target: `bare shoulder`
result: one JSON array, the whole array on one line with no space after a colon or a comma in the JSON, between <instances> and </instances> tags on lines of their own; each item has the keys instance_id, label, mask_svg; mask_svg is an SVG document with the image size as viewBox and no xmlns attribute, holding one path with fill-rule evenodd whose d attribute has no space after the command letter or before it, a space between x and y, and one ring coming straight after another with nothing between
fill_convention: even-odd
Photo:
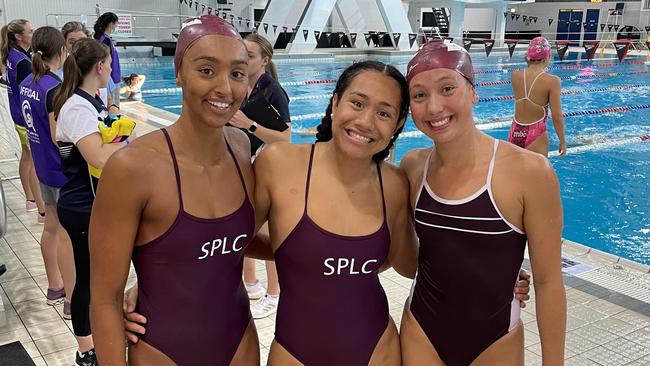
<instances>
[{"instance_id":1,"label":"bare shoulder","mask_svg":"<svg viewBox=\"0 0 650 366\"><path fill-rule=\"evenodd\" d=\"M382 174L382 177L384 185L384 189L387 193L392 194L394 190L396 194L400 195L408 193L408 177L405 171L400 167L392 163L385 162L380 165Z\"/></svg>"},{"instance_id":2,"label":"bare shoulder","mask_svg":"<svg viewBox=\"0 0 650 366\"><path fill-rule=\"evenodd\" d=\"M250 162L250 142L248 136L242 131L233 127L227 126L223 128L223 132L228 143L237 157L241 161Z\"/></svg>"},{"instance_id":3,"label":"bare shoulder","mask_svg":"<svg viewBox=\"0 0 650 366\"><path fill-rule=\"evenodd\" d=\"M431 152L431 148L422 148L420 149L415 149L408 152L403 156L400 162L400 167L408 177L410 179L422 172L425 163L427 158Z\"/></svg>"},{"instance_id":4,"label":"bare shoulder","mask_svg":"<svg viewBox=\"0 0 650 366\"><path fill-rule=\"evenodd\" d=\"M110 166L117 166L123 169L127 169L131 167L137 168L141 171L147 171L149 166L154 162L162 157L169 157L171 155L163 134L157 130L139 137L125 147L113 153L110 158L105 169Z\"/></svg>"},{"instance_id":5,"label":"bare shoulder","mask_svg":"<svg viewBox=\"0 0 650 366\"><path fill-rule=\"evenodd\" d=\"M305 160L305 157L308 157L311 148L311 144L292 144L288 142L280 141L282 142L275 142L266 146L256 159L255 164L257 166L271 166L275 168L282 169L296 167L299 162Z\"/></svg>"},{"instance_id":6,"label":"bare shoulder","mask_svg":"<svg viewBox=\"0 0 650 366\"><path fill-rule=\"evenodd\" d=\"M519 181L526 187L535 187L550 180L556 180L556 175L554 169L547 158L539 154L519 147L509 143L502 143L499 150L500 166L506 168L501 170L507 173L509 179Z\"/></svg>"},{"instance_id":7,"label":"bare shoulder","mask_svg":"<svg viewBox=\"0 0 650 366\"><path fill-rule=\"evenodd\" d=\"M102 180L113 179L128 182L129 187L135 189L141 183L149 187L152 179L155 179L155 175L160 173L159 169L162 165L169 167L169 162L171 155L163 134L158 131L153 131L138 138L127 146L118 150L111 155L104 168L102 174Z\"/></svg>"},{"instance_id":8,"label":"bare shoulder","mask_svg":"<svg viewBox=\"0 0 650 366\"><path fill-rule=\"evenodd\" d=\"M553 84L554 85L559 85L561 84L561 80L560 77L555 75L546 73L547 76L549 80L549 82Z\"/></svg>"}]
</instances>

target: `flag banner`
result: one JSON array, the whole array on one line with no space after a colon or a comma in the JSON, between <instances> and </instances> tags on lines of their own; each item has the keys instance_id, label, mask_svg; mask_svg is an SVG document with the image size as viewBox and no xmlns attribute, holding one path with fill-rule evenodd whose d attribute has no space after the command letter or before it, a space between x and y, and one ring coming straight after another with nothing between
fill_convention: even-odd
<instances>
[{"instance_id":1,"label":"flag banner","mask_svg":"<svg viewBox=\"0 0 650 366\"><path fill-rule=\"evenodd\" d=\"M631 45L631 41L629 40L617 40L619 41L614 41L613 44L616 50L618 58L621 62L625 59L627 55Z\"/></svg>"},{"instance_id":2,"label":"flag banner","mask_svg":"<svg viewBox=\"0 0 650 366\"><path fill-rule=\"evenodd\" d=\"M465 38L462 42L463 42L463 46L465 49L465 50L469 51L471 47L472 43L472 39Z\"/></svg>"},{"instance_id":3,"label":"flag banner","mask_svg":"<svg viewBox=\"0 0 650 366\"><path fill-rule=\"evenodd\" d=\"M398 46L401 35L401 33L393 33L393 36L394 44L396 47Z\"/></svg>"},{"instance_id":4,"label":"flag banner","mask_svg":"<svg viewBox=\"0 0 650 366\"><path fill-rule=\"evenodd\" d=\"M506 45L507 45L510 57L511 58L512 58L515 48L517 44L517 40L505 40Z\"/></svg>"},{"instance_id":5,"label":"flag banner","mask_svg":"<svg viewBox=\"0 0 650 366\"><path fill-rule=\"evenodd\" d=\"M588 40L586 42L585 40L583 45L586 53L587 53L587 57L588 61L593 59L597 49L600 41Z\"/></svg>"},{"instance_id":6,"label":"flag banner","mask_svg":"<svg viewBox=\"0 0 650 366\"><path fill-rule=\"evenodd\" d=\"M561 59L559 60L563 60L568 49L570 42L568 41L556 41L558 57Z\"/></svg>"},{"instance_id":7,"label":"flag banner","mask_svg":"<svg viewBox=\"0 0 650 366\"><path fill-rule=\"evenodd\" d=\"M411 49L417 37L417 34L415 34L409 33L409 41L410 47Z\"/></svg>"},{"instance_id":8,"label":"flag banner","mask_svg":"<svg viewBox=\"0 0 650 366\"><path fill-rule=\"evenodd\" d=\"M489 56L491 52L495 42L493 39L486 39L484 41L486 56Z\"/></svg>"}]
</instances>

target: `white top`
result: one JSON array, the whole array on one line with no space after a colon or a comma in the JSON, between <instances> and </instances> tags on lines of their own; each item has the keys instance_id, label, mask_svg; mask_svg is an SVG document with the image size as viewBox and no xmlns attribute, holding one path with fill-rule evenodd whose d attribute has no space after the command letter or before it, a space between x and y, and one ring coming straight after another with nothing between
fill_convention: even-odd
<instances>
[{"instance_id":1,"label":"white top","mask_svg":"<svg viewBox=\"0 0 650 366\"><path fill-rule=\"evenodd\" d=\"M98 127L99 119L107 115L107 111L99 109L102 107L98 100L89 96L83 91L77 90L65 103L61 110L57 121L56 140L63 142L70 142L76 145L81 139L93 133L99 133ZM79 95L80 92L86 94L86 96Z\"/></svg>"}]
</instances>

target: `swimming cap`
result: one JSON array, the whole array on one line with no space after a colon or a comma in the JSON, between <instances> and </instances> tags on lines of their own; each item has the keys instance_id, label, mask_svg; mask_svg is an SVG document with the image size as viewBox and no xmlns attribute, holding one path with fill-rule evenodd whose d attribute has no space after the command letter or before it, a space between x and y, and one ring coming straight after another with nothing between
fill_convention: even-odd
<instances>
[{"instance_id":1,"label":"swimming cap","mask_svg":"<svg viewBox=\"0 0 650 366\"><path fill-rule=\"evenodd\" d=\"M409 82L418 74L425 71L441 68L445 68L453 70L457 72L467 79L474 86L474 75L472 63L469 53L462 47L454 43L447 43L440 39L435 39L426 43L418 52L408 64L407 73L407 82Z\"/></svg>"},{"instance_id":2,"label":"swimming cap","mask_svg":"<svg viewBox=\"0 0 650 366\"><path fill-rule=\"evenodd\" d=\"M219 35L234 38L240 40L242 39L237 30L230 24L220 17L212 15L201 15L203 16L190 18L183 22L180 33L178 37L174 59L175 71L177 74L180 69L183 57L187 49L197 40L204 36L213 35Z\"/></svg>"},{"instance_id":3,"label":"swimming cap","mask_svg":"<svg viewBox=\"0 0 650 366\"><path fill-rule=\"evenodd\" d=\"M531 40L528 48L527 55L528 60L536 61L545 59L551 55L551 48L549 43L547 39L540 36L541 37L536 37Z\"/></svg>"}]
</instances>

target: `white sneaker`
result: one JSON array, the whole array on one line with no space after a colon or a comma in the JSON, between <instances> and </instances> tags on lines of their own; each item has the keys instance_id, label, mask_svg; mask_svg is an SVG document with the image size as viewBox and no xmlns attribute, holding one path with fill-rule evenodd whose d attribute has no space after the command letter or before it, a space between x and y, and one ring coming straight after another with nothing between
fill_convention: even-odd
<instances>
[{"instance_id":1,"label":"white sneaker","mask_svg":"<svg viewBox=\"0 0 650 366\"><path fill-rule=\"evenodd\" d=\"M26 211L28 212L32 212L37 210L37 206L35 201L31 201L27 200L26 203Z\"/></svg>"},{"instance_id":2,"label":"white sneaker","mask_svg":"<svg viewBox=\"0 0 650 366\"><path fill-rule=\"evenodd\" d=\"M268 316L274 314L277 310L278 302L280 297L273 298L267 295L258 300L251 308L251 314L254 319L260 319Z\"/></svg>"},{"instance_id":3,"label":"white sneaker","mask_svg":"<svg viewBox=\"0 0 650 366\"><path fill-rule=\"evenodd\" d=\"M249 298L251 300L256 300L261 298L266 294L266 290L261 284L258 280L254 285L250 285L245 283L246 290Z\"/></svg>"}]
</instances>

